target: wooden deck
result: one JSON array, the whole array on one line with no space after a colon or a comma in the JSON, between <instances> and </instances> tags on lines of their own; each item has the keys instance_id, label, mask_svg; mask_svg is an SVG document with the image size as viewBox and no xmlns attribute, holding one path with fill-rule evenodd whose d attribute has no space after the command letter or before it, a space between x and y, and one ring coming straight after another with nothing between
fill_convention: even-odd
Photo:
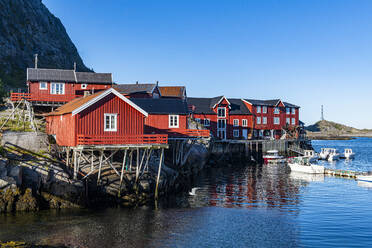
<instances>
[{"instance_id":1,"label":"wooden deck","mask_svg":"<svg viewBox=\"0 0 372 248\"><path fill-rule=\"evenodd\" d=\"M11 102L18 102L24 99L30 102L52 102L65 103L70 101L78 97L83 97L80 95L70 95L64 94L58 95L60 94L52 95L44 95L28 93L11 93L10 98Z\"/></svg>"},{"instance_id":2,"label":"wooden deck","mask_svg":"<svg viewBox=\"0 0 372 248\"><path fill-rule=\"evenodd\" d=\"M110 136L88 135L77 135L77 144L81 146L82 145L90 145L88 146L97 145L149 145L149 144L153 145L168 144L168 135L158 134L144 134L140 135L136 135L114 136Z\"/></svg>"}]
</instances>

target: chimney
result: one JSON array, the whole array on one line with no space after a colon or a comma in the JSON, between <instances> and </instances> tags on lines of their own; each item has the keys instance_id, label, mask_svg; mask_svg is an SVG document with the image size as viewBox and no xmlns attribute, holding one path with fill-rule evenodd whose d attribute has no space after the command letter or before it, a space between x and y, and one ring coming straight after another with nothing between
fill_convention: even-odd
<instances>
[{"instance_id":1,"label":"chimney","mask_svg":"<svg viewBox=\"0 0 372 248\"><path fill-rule=\"evenodd\" d=\"M137 80L136 82L137 86L139 83Z\"/></svg>"},{"instance_id":2,"label":"chimney","mask_svg":"<svg viewBox=\"0 0 372 248\"><path fill-rule=\"evenodd\" d=\"M38 54L33 55L35 56L35 69L39 68L38 67Z\"/></svg>"},{"instance_id":3,"label":"chimney","mask_svg":"<svg viewBox=\"0 0 372 248\"><path fill-rule=\"evenodd\" d=\"M156 81L156 86L158 86L159 82L160 81Z\"/></svg>"},{"instance_id":4,"label":"chimney","mask_svg":"<svg viewBox=\"0 0 372 248\"><path fill-rule=\"evenodd\" d=\"M74 71L76 71L76 62L74 62Z\"/></svg>"}]
</instances>

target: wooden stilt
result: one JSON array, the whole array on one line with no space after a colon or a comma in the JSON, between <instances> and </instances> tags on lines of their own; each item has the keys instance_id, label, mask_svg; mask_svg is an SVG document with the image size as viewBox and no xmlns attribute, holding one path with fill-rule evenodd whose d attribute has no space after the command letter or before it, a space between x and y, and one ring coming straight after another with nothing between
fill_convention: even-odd
<instances>
[{"instance_id":1,"label":"wooden stilt","mask_svg":"<svg viewBox=\"0 0 372 248\"><path fill-rule=\"evenodd\" d=\"M93 171L94 167L94 152L92 149L91 156L91 171Z\"/></svg>"},{"instance_id":2,"label":"wooden stilt","mask_svg":"<svg viewBox=\"0 0 372 248\"><path fill-rule=\"evenodd\" d=\"M120 192L122 184L124 173L124 169L126 162L127 150L125 150L124 153L122 166L120 180L119 193L120 195Z\"/></svg>"},{"instance_id":3,"label":"wooden stilt","mask_svg":"<svg viewBox=\"0 0 372 248\"><path fill-rule=\"evenodd\" d=\"M140 151L138 147L136 150L137 151L136 154L137 152L136 157L136 178L135 182L137 182L139 174L139 163Z\"/></svg>"},{"instance_id":4,"label":"wooden stilt","mask_svg":"<svg viewBox=\"0 0 372 248\"><path fill-rule=\"evenodd\" d=\"M159 162L159 165L157 178L155 192L155 200L159 199L158 198L158 186L160 178L161 171L162 161L163 163L164 148L161 149L161 154Z\"/></svg>"},{"instance_id":5,"label":"wooden stilt","mask_svg":"<svg viewBox=\"0 0 372 248\"><path fill-rule=\"evenodd\" d=\"M103 154L103 150L100 151L99 162L99 168L97 181L97 185L99 184L101 173L102 166Z\"/></svg>"},{"instance_id":6,"label":"wooden stilt","mask_svg":"<svg viewBox=\"0 0 372 248\"><path fill-rule=\"evenodd\" d=\"M144 159L147 153L147 149L145 149L143 153L141 161L139 166L138 173L136 173L136 182L138 181L139 177L142 167Z\"/></svg>"},{"instance_id":7,"label":"wooden stilt","mask_svg":"<svg viewBox=\"0 0 372 248\"><path fill-rule=\"evenodd\" d=\"M74 156L74 169L73 178L76 179L77 177L77 153L75 149L74 150L73 152Z\"/></svg>"}]
</instances>

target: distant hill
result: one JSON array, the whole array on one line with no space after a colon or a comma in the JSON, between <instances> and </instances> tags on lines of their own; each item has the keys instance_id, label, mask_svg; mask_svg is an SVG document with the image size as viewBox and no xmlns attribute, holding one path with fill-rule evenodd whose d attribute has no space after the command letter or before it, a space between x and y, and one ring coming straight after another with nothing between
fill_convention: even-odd
<instances>
[{"instance_id":1,"label":"distant hill","mask_svg":"<svg viewBox=\"0 0 372 248\"><path fill-rule=\"evenodd\" d=\"M305 129L307 132L308 137L312 138L317 137L324 137L322 138L330 137L345 136L349 137L356 136L362 136L371 137L372 135L372 130L364 129L359 129L341 124L330 121L324 120L320 121L319 121L312 125L305 127Z\"/></svg>"},{"instance_id":2,"label":"distant hill","mask_svg":"<svg viewBox=\"0 0 372 248\"><path fill-rule=\"evenodd\" d=\"M38 64L40 68L51 68L72 69L75 61L77 64L77 70L82 71L91 71L84 64L74 44L73 44L60 20L53 15L40 0L0 0L0 77L7 88L18 87L25 87L26 71L26 67L34 67L34 54L38 54L39 62Z\"/></svg>"}]
</instances>

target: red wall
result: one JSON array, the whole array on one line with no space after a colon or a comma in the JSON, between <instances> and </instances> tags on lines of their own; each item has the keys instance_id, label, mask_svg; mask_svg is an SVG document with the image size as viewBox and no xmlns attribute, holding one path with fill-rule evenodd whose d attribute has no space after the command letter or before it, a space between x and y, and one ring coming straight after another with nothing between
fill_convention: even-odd
<instances>
[{"instance_id":1,"label":"red wall","mask_svg":"<svg viewBox=\"0 0 372 248\"><path fill-rule=\"evenodd\" d=\"M71 113L69 114L54 116L47 116L46 119L47 124L46 126L46 130L47 134L54 135L55 135L57 144L61 146L75 146L76 144L76 130L75 126L76 120L76 116L72 116Z\"/></svg>"},{"instance_id":2,"label":"red wall","mask_svg":"<svg viewBox=\"0 0 372 248\"><path fill-rule=\"evenodd\" d=\"M66 82L65 85L65 94L63 95L83 95L84 91L93 90L93 88L95 92L106 89L111 88L111 84L87 84L87 88L85 89L81 89L81 84L73 82ZM53 101L53 97L58 96L63 96L61 95L54 95L50 94L51 85L50 82L47 82L47 89L43 90L39 89L40 85L39 82L28 82L29 88L29 92L34 96L32 97L43 96L50 96L50 100L48 101Z\"/></svg>"},{"instance_id":3,"label":"red wall","mask_svg":"<svg viewBox=\"0 0 372 248\"><path fill-rule=\"evenodd\" d=\"M163 114L149 114L149 115L145 120L145 133L150 133L148 134L154 133L158 133L167 134L167 131L176 132L178 131L176 130L183 130L187 129L187 115L178 115L179 117L179 128L174 128L170 129L169 126L169 115Z\"/></svg>"}]
</instances>

